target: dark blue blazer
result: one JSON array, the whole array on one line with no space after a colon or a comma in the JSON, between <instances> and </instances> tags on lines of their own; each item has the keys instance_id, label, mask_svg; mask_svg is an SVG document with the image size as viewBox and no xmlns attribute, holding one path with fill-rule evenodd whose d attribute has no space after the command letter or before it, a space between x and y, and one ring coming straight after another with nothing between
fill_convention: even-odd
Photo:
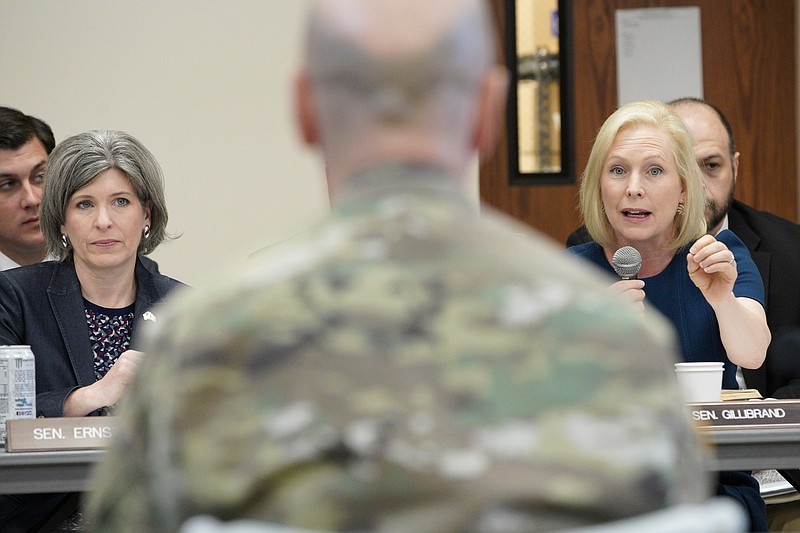
<instances>
[{"instance_id":1,"label":"dark blue blazer","mask_svg":"<svg viewBox=\"0 0 800 533\"><path fill-rule=\"evenodd\" d=\"M728 228L739 237L748 249L759 271L764 285L767 323L772 334L772 342L769 346L764 364L758 369L743 369L743 374L748 387L758 389L763 396L781 398L800 398L800 288L800 225L766 212L757 210L734 199L728 213ZM567 237L567 248L592 240L583 226Z\"/></svg>"},{"instance_id":2,"label":"dark blue blazer","mask_svg":"<svg viewBox=\"0 0 800 533\"><path fill-rule=\"evenodd\" d=\"M63 416L63 406L68 394L77 388L87 386L95 382L93 355L80 285L72 262L58 262L48 261L0 272L0 345L30 345L35 357L36 375L36 400L37 416L54 417ZM135 271L137 286L131 349L137 348L142 329L148 322L141 321L144 314L150 310L157 318L158 312L155 308L170 291L183 284L171 278L148 270L141 260L137 260Z\"/></svg>"}]
</instances>

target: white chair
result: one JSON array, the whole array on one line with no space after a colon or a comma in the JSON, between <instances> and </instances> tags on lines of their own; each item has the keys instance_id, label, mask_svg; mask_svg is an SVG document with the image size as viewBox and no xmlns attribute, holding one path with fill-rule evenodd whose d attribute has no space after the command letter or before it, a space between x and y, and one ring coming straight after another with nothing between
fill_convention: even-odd
<instances>
[{"instance_id":1,"label":"white chair","mask_svg":"<svg viewBox=\"0 0 800 533\"><path fill-rule=\"evenodd\" d=\"M184 522L178 533L323 533L323 532L301 529L254 520L241 519L228 522L224 522L214 517L206 515L198 515L191 518Z\"/></svg>"},{"instance_id":2,"label":"white chair","mask_svg":"<svg viewBox=\"0 0 800 533\"><path fill-rule=\"evenodd\" d=\"M562 531L562 533L744 533L748 530L748 520L745 512L738 503L729 498L717 497L700 504L680 505L646 514L607 523ZM185 522L178 533L324 533L322 532L300 529L252 520L237 520L229 522L223 522L213 517L202 515L193 517Z\"/></svg>"},{"instance_id":3,"label":"white chair","mask_svg":"<svg viewBox=\"0 0 800 533\"><path fill-rule=\"evenodd\" d=\"M732 499L724 497L716 497L699 504L685 504L637 516L603 524L568 530L561 533L728 533L745 533L748 529L748 517L742 506Z\"/></svg>"}]
</instances>

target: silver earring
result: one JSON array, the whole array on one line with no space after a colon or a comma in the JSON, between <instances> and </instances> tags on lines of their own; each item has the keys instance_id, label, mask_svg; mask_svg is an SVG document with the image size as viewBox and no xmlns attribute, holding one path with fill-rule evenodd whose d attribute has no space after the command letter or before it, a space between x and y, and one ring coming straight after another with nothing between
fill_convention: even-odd
<instances>
[{"instance_id":1,"label":"silver earring","mask_svg":"<svg viewBox=\"0 0 800 533\"><path fill-rule=\"evenodd\" d=\"M68 248L68 244L67 237L65 234L62 234L61 237L62 244L65 249Z\"/></svg>"},{"instance_id":2,"label":"silver earring","mask_svg":"<svg viewBox=\"0 0 800 533\"><path fill-rule=\"evenodd\" d=\"M150 234L150 226L146 224L143 230L143 236L145 239L149 238Z\"/></svg>"},{"instance_id":3,"label":"silver earring","mask_svg":"<svg viewBox=\"0 0 800 533\"><path fill-rule=\"evenodd\" d=\"M684 205L683 203L679 203L677 207L677 215L682 215L684 211Z\"/></svg>"}]
</instances>

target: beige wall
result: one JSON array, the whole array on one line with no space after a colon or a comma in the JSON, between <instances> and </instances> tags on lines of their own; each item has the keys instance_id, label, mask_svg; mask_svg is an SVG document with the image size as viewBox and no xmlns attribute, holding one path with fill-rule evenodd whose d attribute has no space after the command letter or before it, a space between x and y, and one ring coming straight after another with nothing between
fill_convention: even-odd
<instances>
[{"instance_id":1,"label":"beige wall","mask_svg":"<svg viewBox=\"0 0 800 533\"><path fill-rule=\"evenodd\" d=\"M218 274L224 265L244 262L251 252L292 235L323 217L329 211L321 161L301 145L292 117L290 82L300 57L303 22L310 0L0 0L0 103L44 118L53 128L58 140L82 131L98 128L122 129L136 136L154 153L165 171L170 219L169 230L183 236L152 253L164 272L196 287ZM477 160L472 164L472 194L477 201Z\"/></svg>"},{"instance_id":2,"label":"beige wall","mask_svg":"<svg viewBox=\"0 0 800 533\"><path fill-rule=\"evenodd\" d=\"M291 118L290 79L299 58L302 21L307 8L307 0L135 0L0 0L0 103L41 117L52 126L58 140L87 129L106 128L126 130L139 138L155 154L165 171L170 219L169 229L184 236L159 248L153 255L163 272L193 285L202 285L206 276L214 276L226 262L243 262L252 251L291 235L326 214L328 207L321 165L315 156L302 147Z\"/></svg>"}]
</instances>

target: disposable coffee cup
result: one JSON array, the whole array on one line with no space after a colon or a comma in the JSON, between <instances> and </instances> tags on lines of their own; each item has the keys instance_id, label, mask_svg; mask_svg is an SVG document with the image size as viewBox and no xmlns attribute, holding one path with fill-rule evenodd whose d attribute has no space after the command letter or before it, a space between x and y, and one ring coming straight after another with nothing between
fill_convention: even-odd
<instances>
[{"instance_id":1,"label":"disposable coffee cup","mask_svg":"<svg viewBox=\"0 0 800 533\"><path fill-rule=\"evenodd\" d=\"M721 398L721 392L724 363L720 362L684 362L675 364L675 370L679 389L686 403L693 403L718 402Z\"/></svg>"}]
</instances>

